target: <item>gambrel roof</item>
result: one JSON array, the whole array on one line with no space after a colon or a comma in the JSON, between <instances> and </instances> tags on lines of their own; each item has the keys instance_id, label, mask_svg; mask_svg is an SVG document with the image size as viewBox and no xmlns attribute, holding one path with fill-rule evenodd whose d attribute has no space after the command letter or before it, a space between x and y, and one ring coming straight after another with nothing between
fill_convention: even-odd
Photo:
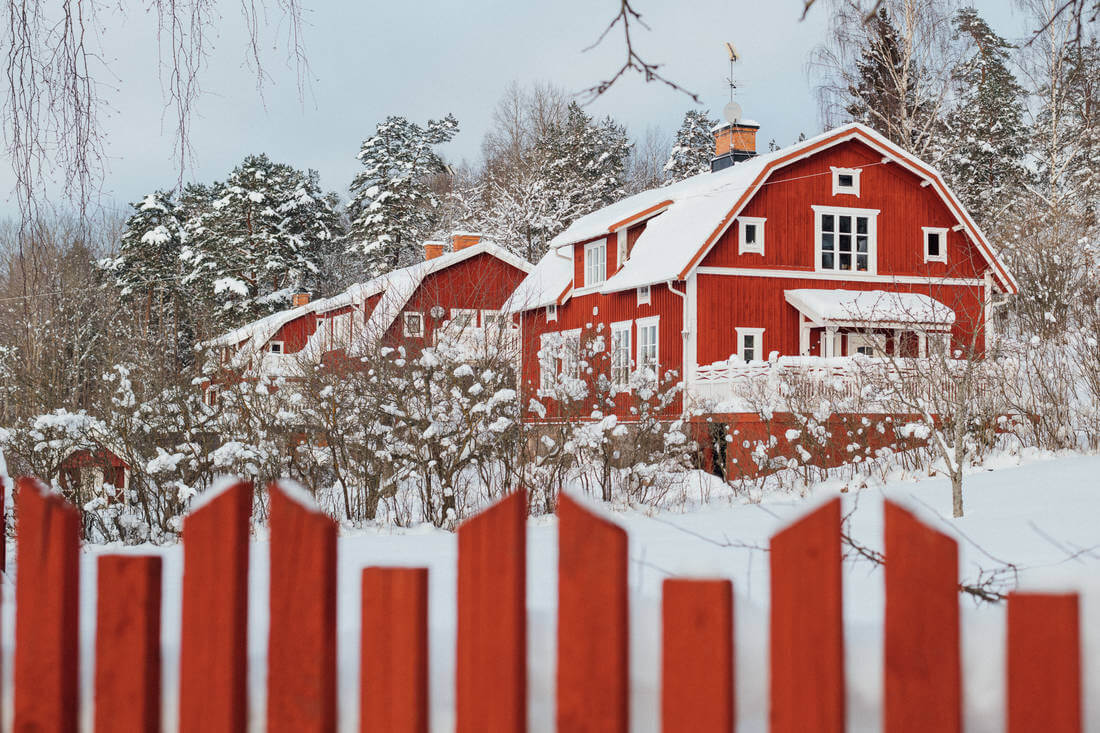
<instances>
[{"instance_id":1,"label":"gambrel roof","mask_svg":"<svg viewBox=\"0 0 1100 733\"><path fill-rule=\"evenodd\" d=\"M701 174L677 183L636 194L578 219L551 242L551 249L520 288L523 297L516 297L517 311L563 301L570 288L573 275L570 252L558 253L559 249L606 236L622 228L643 221L648 221L623 267L604 282L599 292L609 293L686 278L702 260L749 201L777 170L826 149L851 140L859 141L928 182L956 218L992 270L996 284L1003 292L1015 293L1019 287L1004 263L1000 260L972 218L947 186L939 172L870 128L853 122L786 148L753 157L721 171Z\"/></svg>"}]
</instances>

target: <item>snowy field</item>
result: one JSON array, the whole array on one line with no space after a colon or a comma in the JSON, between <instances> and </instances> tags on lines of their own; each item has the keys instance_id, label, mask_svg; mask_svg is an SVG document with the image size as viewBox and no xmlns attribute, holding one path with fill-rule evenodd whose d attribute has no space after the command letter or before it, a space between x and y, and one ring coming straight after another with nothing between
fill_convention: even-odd
<instances>
[{"instance_id":1,"label":"snowy field","mask_svg":"<svg viewBox=\"0 0 1100 733\"><path fill-rule=\"evenodd\" d=\"M950 486L946 480L896 481L845 494L845 511L859 498L851 528L857 541L881 550L881 505L884 495L908 504L935 526L959 538L962 580L974 580L980 572L1011 562L1021 567L1022 588L1081 589L1085 647L1100 650L1100 456L1005 458L966 479L966 518L950 521ZM806 501L781 496L756 504L717 503L685 512L652 515L630 512L613 515L630 533L632 622L632 730L658 730L659 610L661 580L668 575L728 577L735 583L738 716L742 732L766 730L768 562L766 551L723 544L766 545L769 535L832 494L825 488ZM341 730L357 730L360 569L371 564L425 566L431 568L431 682L433 731L453 729L456 537L433 528L407 531L372 530L340 538L339 643ZM884 573L866 561L851 560L845 564L846 638L850 731L879 731ZM556 522L550 517L530 520L528 565L530 730L552 731L555 622ZM962 598L966 728L971 733L1003 731L1003 606L980 606ZM253 542L250 620L251 730L263 729L268 565L267 542L262 537ZM175 730L180 595L180 547L136 549L163 554L166 563L163 616L165 730ZM88 548L82 560L82 667L85 701L90 703L94 622L95 556L121 548ZM13 614L11 582L5 579L2 621L4 696L10 703ZM1085 699L1100 700L1100 652L1085 659ZM1100 703L1087 708L1087 730L1100 732ZM85 730L90 730L90 705L84 705Z\"/></svg>"}]
</instances>

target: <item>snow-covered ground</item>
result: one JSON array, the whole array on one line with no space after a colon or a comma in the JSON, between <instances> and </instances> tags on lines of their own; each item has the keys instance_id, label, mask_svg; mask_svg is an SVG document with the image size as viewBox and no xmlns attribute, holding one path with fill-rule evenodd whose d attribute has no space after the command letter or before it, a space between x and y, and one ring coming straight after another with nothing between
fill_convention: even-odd
<instances>
[{"instance_id":1,"label":"snow-covered ground","mask_svg":"<svg viewBox=\"0 0 1100 733\"><path fill-rule=\"evenodd\" d=\"M960 539L961 578L974 580L980 571L1015 562L1020 568L1023 588L1081 589L1085 647L1097 651L1085 658L1085 699L1100 700L1100 625L1091 621L1100 611L1100 456L1061 456L1020 461L1008 458L966 478L966 518L950 520L950 488L947 480L893 481L844 495L847 510L858 500L851 527L856 540L881 550L881 504L884 496L907 503L934 525ZM661 580L669 575L730 577L735 584L738 709L741 731L766 730L768 561L766 552L726 544L767 546L768 536L833 493L823 488L807 501L779 496L758 504L717 503L683 512L648 515L632 511L613 515L630 533L632 623L632 730L658 730L659 612ZM453 729L456 540L453 535L433 529L364 531L340 538L339 652L342 730L357 730L360 568L372 564L426 566L431 568L431 682L433 731ZM850 731L880 730L882 571L864 560L846 562L845 595ZM530 520L528 594L531 731L552 731L555 617L556 522L550 517ZM1003 606L976 606L962 598L966 725L970 733L1003 730ZM252 730L262 730L265 645L268 622L265 610L269 576L267 542L262 537L253 543L250 619L250 685L253 697ZM180 547L136 549L164 555L163 633L166 730L175 730L180 590ZM82 560L82 668L86 701L90 703L94 622L95 556L120 548L89 547ZM11 701L12 585L5 580L2 618L4 697ZM1100 704L1087 708L1087 730L1100 731ZM85 706L85 721L90 721L90 705Z\"/></svg>"}]
</instances>

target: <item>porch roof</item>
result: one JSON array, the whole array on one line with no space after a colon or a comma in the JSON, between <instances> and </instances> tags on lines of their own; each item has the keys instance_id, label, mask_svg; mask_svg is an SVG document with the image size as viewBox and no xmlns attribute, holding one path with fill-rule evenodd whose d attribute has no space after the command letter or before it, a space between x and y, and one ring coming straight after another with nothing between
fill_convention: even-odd
<instances>
[{"instance_id":1,"label":"porch roof","mask_svg":"<svg viewBox=\"0 0 1100 733\"><path fill-rule=\"evenodd\" d=\"M785 291L786 300L816 326L840 326L894 328L917 327L932 330L947 330L955 323L956 317L954 311L946 305L924 294L878 290L857 291L845 290L794 289Z\"/></svg>"}]
</instances>

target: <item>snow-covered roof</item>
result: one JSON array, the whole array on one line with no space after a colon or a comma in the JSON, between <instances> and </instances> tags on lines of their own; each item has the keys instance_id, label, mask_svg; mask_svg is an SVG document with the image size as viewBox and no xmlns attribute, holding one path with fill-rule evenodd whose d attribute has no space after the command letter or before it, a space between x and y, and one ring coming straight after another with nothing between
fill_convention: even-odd
<instances>
[{"instance_id":1,"label":"snow-covered roof","mask_svg":"<svg viewBox=\"0 0 1100 733\"><path fill-rule=\"evenodd\" d=\"M483 240L470 246L384 274L366 282L353 284L343 292L329 298L321 299L267 316L207 342L208 347L229 347L241 345L231 362L232 366L244 366L253 355L263 351L269 341L285 325L296 319L311 313L321 315L350 306L361 306L368 298L384 293L368 318L363 332L380 336L387 330L426 276L481 254L489 254L527 273L534 269L530 263L491 241Z\"/></svg>"},{"instance_id":2,"label":"snow-covered roof","mask_svg":"<svg viewBox=\"0 0 1100 733\"><path fill-rule=\"evenodd\" d=\"M599 292L608 293L685 278L774 171L833 145L857 138L931 183L971 236L1007 293L1017 289L1014 279L990 248L982 233L947 187L937 171L862 124L850 123L783 149L759 155L717 172L700 174L671 185L641 192L581 217L551 241L551 250L535 270L540 282L520 286L539 295L530 307L542 306L550 292L557 298L570 285L573 270L558 263L544 265L547 259L559 258L554 251L601 237L633 223L648 220L647 225L633 246L629 258L621 269L605 281Z\"/></svg>"},{"instance_id":3,"label":"snow-covered roof","mask_svg":"<svg viewBox=\"0 0 1100 733\"><path fill-rule=\"evenodd\" d=\"M785 299L816 325L868 325L909 324L945 329L954 324L956 317L954 311L946 305L924 294L878 290L863 291L810 289L785 290Z\"/></svg>"},{"instance_id":4,"label":"snow-covered roof","mask_svg":"<svg viewBox=\"0 0 1100 733\"><path fill-rule=\"evenodd\" d=\"M573 261L570 255L552 249L534 268L515 290L509 298L506 310L513 313L547 306L556 303L566 287L571 283L573 275Z\"/></svg>"}]
</instances>

